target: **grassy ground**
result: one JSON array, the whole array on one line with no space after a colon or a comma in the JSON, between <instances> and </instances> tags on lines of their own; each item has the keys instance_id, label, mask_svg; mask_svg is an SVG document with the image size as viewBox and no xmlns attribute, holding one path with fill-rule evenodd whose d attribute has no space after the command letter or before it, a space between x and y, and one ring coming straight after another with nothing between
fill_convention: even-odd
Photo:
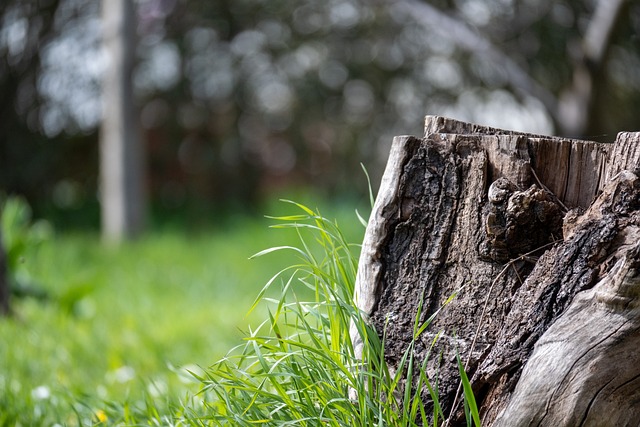
<instances>
[{"instance_id":1,"label":"grassy ground","mask_svg":"<svg viewBox=\"0 0 640 427\"><path fill-rule=\"evenodd\" d=\"M237 219L197 232L157 231L140 241L128 244L117 250L100 245L96 235L84 233L57 235L25 258L34 280L52 295L47 303L27 299L14 302L16 317L0 321L0 425L90 425L101 420L113 401L126 411L145 410L146 401L152 400L155 410L198 390L187 371L210 365L238 343L248 324L262 320L265 314L258 311L247 318L246 312L264 283L279 269L294 262L284 252L249 260L250 255L268 247L286 244L297 239L293 230L269 230L267 220L258 217ZM339 224L352 241L359 241L364 230L350 207L322 210L325 217L339 217ZM287 214L287 206L281 206L274 214Z\"/></svg>"}]
</instances>

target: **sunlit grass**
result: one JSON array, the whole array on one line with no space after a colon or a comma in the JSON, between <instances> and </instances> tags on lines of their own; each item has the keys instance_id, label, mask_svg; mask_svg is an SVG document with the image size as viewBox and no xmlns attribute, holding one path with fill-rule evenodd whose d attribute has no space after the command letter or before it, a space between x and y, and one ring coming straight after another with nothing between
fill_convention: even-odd
<instances>
[{"instance_id":1,"label":"sunlit grass","mask_svg":"<svg viewBox=\"0 0 640 427\"><path fill-rule=\"evenodd\" d=\"M167 414L169 403L177 404L188 393L199 389L189 371L197 372L221 357L242 339L242 330L264 318L266 311L259 309L247 317L247 312L265 281L287 263L285 254L250 260L250 256L262 249L296 240L295 231L275 233L266 226L272 221L260 217L250 219L244 217L188 235L175 231L157 231L145 238L117 249L101 246L98 235L87 233L57 235L26 255L24 261L36 285L48 291L49 299L44 303L29 299L14 301L15 317L0 320L0 425L90 424L114 413L123 418L125 413L141 413L150 416L155 412ZM345 225L353 234L362 234L363 230L350 208ZM105 402L115 402L112 409Z\"/></svg>"},{"instance_id":2,"label":"sunlit grass","mask_svg":"<svg viewBox=\"0 0 640 427\"><path fill-rule=\"evenodd\" d=\"M359 245L350 243L336 223L303 205L293 203L301 212L297 214L278 217L279 228L294 229L300 239L296 245L277 246L260 252L259 256L282 252L288 253L290 262L271 279L259 294L254 307L266 305L269 310L265 321L245 334L244 342L203 373L195 373L203 385L198 397L202 405L185 404L183 422L199 426L366 426L405 427L435 425L445 419L438 405L437 388L426 375L426 360L414 360L414 343L429 325L438 311L422 322L421 305L415 314L414 336L397 366L392 368L386 364L384 337L380 337L353 301ZM431 397L425 399L422 389L428 389ZM277 290L275 297L270 297L267 292ZM426 409L429 403L435 408L433 412Z\"/></svg>"},{"instance_id":3,"label":"sunlit grass","mask_svg":"<svg viewBox=\"0 0 640 427\"><path fill-rule=\"evenodd\" d=\"M29 264L31 276L50 295L46 303L26 299L15 304L16 317L0 321L0 425L109 425L278 426L438 426L446 419L438 400L437 380L426 376L426 360L414 360L414 343L438 312L423 322L415 321L413 338L395 369L387 366L384 351L384 330L380 337L353 301L358 256L364 228L352 210L344 222L324 218L318 210L290 202L291 213L269 219L278 232L268 229L265 221L243 219L197 234L184 235L175 231L157 233L117 249L101 246L97 236L84 234L58 236L35 251L27 253L24 262ZM469 423L480 424L468 381L459 360ZM420 306L414 318L423 319Z\"/></svg>"}]
</instances>

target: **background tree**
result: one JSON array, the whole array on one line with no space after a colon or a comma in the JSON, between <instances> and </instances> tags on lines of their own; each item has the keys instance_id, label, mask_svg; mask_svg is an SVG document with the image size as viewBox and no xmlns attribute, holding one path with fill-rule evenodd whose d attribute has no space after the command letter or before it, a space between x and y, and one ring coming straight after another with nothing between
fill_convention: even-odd
<instances>
[{"instance_id":1,"label":"background tree","mask_svg":"<svg viewBox=\"0 0 640 427\"><path fill-rule=\"evenodd\" d=\"M105 71L103 83L103 116L100 134L100 167L102 232L105 239L115 241L136 236L141 231L144 221L146 206L144 186L144 168L142 143L139 137L132 79L132 74L134 65L136 40L135 11L133 3L129 0L116 0L102 2L102 13L105 51L108 56L108 65Z\"/></svg>"},{"instance_id":2,"label":"background tree","mask_svg":"<svg viewBox=\"0 0 640 427\"><path fill-rule=\"evenodd\" d=\"M364 161L375 179L379 176L393 135L421 132L422 116L435 113L520 130L610 140L619 129L638 129L640 79L635 71L640 63L640 5L623 1L569 0L532 2L524 0L451 0L375 2L361 0L299 1L288 0L182 1L139 0L137 6L139 47L133 77L144 141L148 150L149 190L154 205L164 210L209 214L212 208L251 206L273 190L291 184L314 186L331 194L365 191L354 187L353 172ZM77 221L95 220L95 215L78 215L79 208L96 206L97 130L101 115L99 84L106 64L100 44L98 2L75 0L48 2L7 0L2 6L0 48L4 52L0 84L12 103L6 103L0 138L2 185L30 196L42 213L47 199ZM19 138L5 126L24 129Z\"/></svg>"},{"instance_id":3,"label":"background tree","mask_svg":"<svg viewBox=\"0 0 640 427\"><path fill-rule=\"evenodd\" d=\"M441 24L432 27L449 39L460 49L467 51L479 60L491 60L495 68L501 71L505 86L521 100L532 97L538 100L544 107L557 133L566 136L585 137L607 131L606 121L610 120L604 107L607 98L608 82L607 67L616 32L621 33L626 25L628 2L623 0L564 3L553 3L531 6L526 3L512 2L512 7L503 11L504 19L516 19L517 23L496 31L483 25L476 29L469 24L478 24L447 15L427 3L416 0L404 0L404 7L426 25L433 21ZM541 50L548 47L538 45L547 42L547 37L552 35L548 20L541 17L551 18L551 22L560 27L572 26L572 32L561 41L565 46L568 61L560 56L561 50L550 56L558 55L564 62L557 67L568 68L568 74L560 85L553 87L549 78L540 79L537 71L539 58L521 53L530 49L530 44L538 44L534 49ZM470 9L479 7L475 1L463 1L463 5L471 5ZM496 2L485 7L496 9ZM580 10L585 4L591 10ZM509 40L519 40L515 45ZM543 27L542 31L536 27Z\"/></svg>"},{"instance_id":4,"label":"background tree","mask_svg":"<svg viewBox=\"0 0 640 427\"><path fill-rule=\"evenodd\" d=\"M97 186L97 141L95 132L97 121L92 118L95 105L100 103L96 82L91 77L98 71L96 67L86 68L83 58L94 59L99 56L99 50L97 2L43 1L9 1L0 2L0 90L3 100L0 113L0 185L6 192L25 195L40 215L60 206L65 217L79 224L98 224L98 218L93 209L77 211L80 206L97 206L97 200L93 195Z\"/></svg>"}]
</instances>

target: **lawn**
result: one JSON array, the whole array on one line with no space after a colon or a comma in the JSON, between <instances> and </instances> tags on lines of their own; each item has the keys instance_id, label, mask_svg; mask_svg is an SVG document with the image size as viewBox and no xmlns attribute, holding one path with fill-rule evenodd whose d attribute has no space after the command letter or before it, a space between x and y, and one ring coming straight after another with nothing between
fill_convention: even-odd
<instances>
[{"instance_id":1,"label":"lawn","mask_svg":"<svg viewBox=\"0 0 640 427\"><path fill-rule=\"evenodd\" d=\"M38 247L28 251L24 261L34 281L48 292L49 300L22 299L14 302L15 316L0 322L0 425L93 425L115 410L125 413L160 411L197 392L199 385L187 371L197 372L213 363L242 341L242 331L266 318L266 311L259 309L247 316L247 312L259 291L274 273L296 261L292 255L280 252L249 260L251 255L265 248L298 242L295 230L274 230L267 227L274 222L257 215L232 219L195 231L184 232L177 228L157 229L142 239L116 249L102 246L96 234L88 232L57 233ZM355 214L353 205L322 208L324 216L336 218L350 241L359 242L364 231ZM269 213L286 215L292 207L277 204Z\"/></svg>"}]
</instances>

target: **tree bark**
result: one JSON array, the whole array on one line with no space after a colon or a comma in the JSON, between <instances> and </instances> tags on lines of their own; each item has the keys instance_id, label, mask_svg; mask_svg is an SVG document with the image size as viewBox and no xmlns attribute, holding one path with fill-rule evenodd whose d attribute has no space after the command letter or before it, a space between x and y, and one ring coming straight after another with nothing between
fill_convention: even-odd
<instances>
[{"instance_id":1,"label":"tree bark","mask_svg":"<svg viewBox=\"0 0 640 427\"><path fill-rule=\"evenodd\" d=\"M636 425L640 415L640 354L635 351L640 342L640 257L640 179L635 171L640 159L640 133L621 133L613 145L512 132L436 117L427 117L424 137L396 136L364 239L356 285L356 302L370 317L379 334L385 333L387 360L393 367L411 342L418 304L423 303L422 321L438 310L451 295L456 294L416 343L416 356L427 359L427 373L438 385L440 400L450 425L464 425L456 353L463 359L480 409L483 425L507 426L542 425L566 426L587 425ZM431 344L440 333L434 349Z\"/></svg>"},{"instance_id":2,"label":"tree bark","mask_svg":"<svg viewBox=\"0 0 640 427\"><path fill-rule=\"evenodd\" d=\"M136 236L144 226L146 210L146 196L144 188L144 170L143 149L137 124L137 117L133 93L132 74L135 55L135 15L134 2L126 0L103 1L104 46L109 57L109 65L105 73L103 84L104 111L100 137L100 148L102 227L102 233L105 240L116 241Z\"/></svg>"}]
</instances>

